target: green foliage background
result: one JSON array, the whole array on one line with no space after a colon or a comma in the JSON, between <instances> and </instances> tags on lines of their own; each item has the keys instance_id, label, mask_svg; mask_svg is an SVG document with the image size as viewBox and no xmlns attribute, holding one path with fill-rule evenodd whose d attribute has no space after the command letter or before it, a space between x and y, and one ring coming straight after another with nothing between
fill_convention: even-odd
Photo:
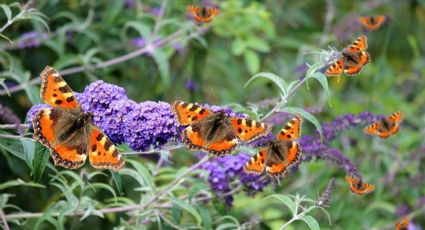
<instances>
[{"instance_id":1,"label":"green foliage background","mask_svg":"<svg viewBox=\"0 0 425 230\"><path fill-rule=\"evenodd\" d=\"M236 195L234 207L227 210L219 200L203 203L188 203L175 197L185 193L187 188L207 187L207 182L193 175L177 187L174 198L166 198L172 210L164 214L177 226L172 226L161 217L141 212L129 216L124 213L110 213L97 218L95 209L136 204L159 191L199 159L186 149L171 152L174 163L155 172L155 161L135 156L128 157L128 167L122 174L122 180L113 180L110 172L98 171L86 166L84 170L72 171L54 168L50 162L42 175L33 168L34 155L47 155L41 146L30 141L31 131L21 140L0 138L0 205L6 214L22 211L44 214L37 218L12 220L8 223L16 229L53 228L78 229L90 225L94 229L107 229L119 226L154 229L187 228L218 228L225 229L242 228L277 229L292 218L291 211L280 203L263 199L270 194L302 194L314 200L325 187L330 177L337 177L336 186L328 211L332 222L331 226L326 215L316 210L311 213L323 229L391 229L399 218L394 214L398 206L405 204L411 207L416 225L425 226L424 208L415 206L420 198L425 196L423 157L418 160L411 156L416 153L424 154L425 92L425 0L389 1L381 0L359 1L315 0L293 1L268 0L260 1L227 0L216 1L222 12L210 25L195 26L186 13L186 4L201 4L197 1L168 1L161 24L156 25L158 18L151 12L161 7L160 0L134 1L135 7L127 7L124 1L72 1L54 1L40 0L35 3L36 12L15 21L0 32L5 38L0 39L0 80L2 93L0 103L12 109L24 121L27 111L32 105L40 103L39 85L26 85L48 65L60 70L99 63L125 55L138 49L130 41L141 36L147 44L153 44L153 52L103 67L67 75L65 79L74 91L81 92L85 86L98 79L123 87L130 98L136 101L159 100L171 103L177 99L220 105L239 104L238 109L249 109L248 104L280 96L278 87L266 79L258 79L243 87L250 78L260 72L273 73L288 82L300 79L304 63L312 64L318 61L318 52L331 46L340 50L365 32L355 21L358 16L384 14L390 17L389 23L379 30L367 33L372 61L357 77L329 77L329 98L318 81L310 80L289 99L287 106L303 108L320 108L321 112L314 114L321 123L329 121L340 115L368 111L374 114L388 114L399 110L405 112L405 120L399 134L386 140L364 135L360 129L348 131L333 144L353 160L367 181L378 186L376 191L364 197L355 196L349 192L340 168L325 161L315 161L303 164L296 174L281 181L281 186L271 186L254 197L248 197L243 193ZM49 34L39 47L20 49L18 45L20 36L29 30ZM65 216L86 206L87 218ZM10 22L4 8L0 13L0 27ZM295 221L288 229L308 229L307 224ZM184 84L190 80L196 82L199 90L189 91ZM303 133L314 133L314 125L306 121ZM17 15L22 9L23 3L10 8L12 15ZM6 90L24 84L24 89L7 95ZM254 216L259 218L256 225L250 226ZM0 134L12 134L11 130L0 130ZM394 177L388 182L384 181L390 173ZM350 140L357 143L354 149L350 144ZM158 41L167 41L159 48ZM137 224L140 219L148 221Z\"/></svg>"}]
</instances>

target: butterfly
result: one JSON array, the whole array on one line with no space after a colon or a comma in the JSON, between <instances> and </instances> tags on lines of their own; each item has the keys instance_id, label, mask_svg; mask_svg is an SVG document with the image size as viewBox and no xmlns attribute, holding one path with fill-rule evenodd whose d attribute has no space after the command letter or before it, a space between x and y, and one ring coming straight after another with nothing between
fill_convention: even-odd
<instances>
[{"instance_id":1,"label":"butterfly","mask_svg":"<svg viewBox=\"0 0 425 230\"><path fill-rule=\"evenodd\" d=\"M34 132L34 137L49 149L55 165L71 169L76 169L83 165L88 154L92 166L96 168L102 168L111 169L116 172L124 167L125 163L123 158L115 146L103 132L96 126L92 122L92 113L84 113L79 102L78 102L71 89L55 69L48 66L41 72L41 98L44 102L53 107L40 110L34 117L32 121Z\"/></svg>"},{"instance_id":2,"label":"butterfly","mask_svg":"<svg viewBox=\"0 0 425 230\"><path fill-rule=\"evenodd\" d=\"M358 20L361 25L367 30L376 30L380 28L387 19L388 18L384 15L379 15L377 16L368 16L360 17Z\"/></svg>"},{"instance_id":3,"label":"butterfly","mask_svg":"<svg viewBox=\"0 0 425 230\"><path fill-rule=\"evenodd\" d=\"M401 221L397 222L395 228L396 226L396 230L408 230L408 225L409 227L410 220L408 216L404 217Z\"/></svg>"},{"instance_id":4,"label":"butterfly","mask_svg":"<svg viewBox=\"0 0 425 230\"><path fill-rule=\"evenodd\" d=\"M359 180L358 179L347 175L346 178L345 177L347 183L349 184L351 192L352 192L359 195L364 195L369 193L375 190L375 186L371 184L365 183Z\"/></svg>"},{"instance_id":5,"label":"butterfly","mask_svg":"<svg viewBox=\"0 0 425 230\"><path fill-rule=\"evenodd\" d=\"M247 142L252 141L260 137L267 135L271 130L271 126L267 124L248 119L233 117L228 116L222 111L216 113L208 109L195 104L181 101L175 101L172 106L172 111L176 116L178 123L183 126L188 126L183 130L182 137L182 142L192 150L203 150L211 154L216 157L230 154L236 147L239 140Z\"/></svg>"},{"instance_id":6,"label":"butterfly","mask_svg":"<svg viewBox=\"0 0 425 230\"><path fill-rule=\"evenodd\" d=\"M328 76L338 76L344 73L349 76L353 76L359 73L363 67L369 63L371 59L370 54L365 50L368 48L367 43L367 39L365 36L361 36L350 45L343 49L341 53L342 56L326 70L325 75Z\"/></svg>"},{"instance_id":7,"label":"butterfly","mask_svg":"<svg viewBox=\"0 0 425 230\"><path fill-rule=\"evenodd\" d=\"M301 151L301 146L294 140L298 139L301 133L302 118L298 114L286 124L279 133L276 138L267 144L267 146L249 160L244 167L244 171L248 173L261 174L265 170L268 176L276 178L282 177L285 175L289 168L296 164L300 161Z\"/></svg>"},{"instance_id":8,"label":"butterfly","mask_svg":"<svg viewBox=\"0 0 425 230\"><path fill-rule=\"evenodd\" d=\"M382 138L387 138L392 135L397 133L398 132L400 128L400 124L403 118L404 114L404 113L399 111L394 113L383 119L378 120L378 121L364 128L364 131L366 134L377 135Z\"/></svg>"},{"instance_id":9,"label":"butterfly","mask_svg":"<svg viewBox=\"0 0 425 230\"><path fill-rule=\"evenodd\" d=\"M200 23L205 22L203 23L208 23L212 21L212 19L220 13L220 10L216 8L214 8L200 7L192 5L188 5L187 9L189 13L191 13L196 22Z\"/></svg>"}]
</instances>

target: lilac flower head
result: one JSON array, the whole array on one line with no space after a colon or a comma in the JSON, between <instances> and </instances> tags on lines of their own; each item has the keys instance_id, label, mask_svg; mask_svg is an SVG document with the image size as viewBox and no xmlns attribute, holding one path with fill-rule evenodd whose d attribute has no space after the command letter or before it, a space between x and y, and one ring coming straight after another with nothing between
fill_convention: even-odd
<instances>
[{"instance_id":1,"label":"lilac flower head","mask_svg":"<svg viewBox=\"0 0 425 230\"><path fill-rule=\"evenodd\" d=\"M49 36L45 33L35 32L37 31L30 31L32 32L27 32L21 35L17 42L17 46L21 48L39 47L40 46L42 41L47 39L48 37Z\"/></svg>"},{"instance_id":2,"label":"lilac flower head","mask_svg":"<svg viewBox=\"0 0 425 230\"><path fill-rule=\"evenodd\" d=\"M127 121L122 131L125 140L133 150L145 150L151 146L158 147L163 145L169 141L175 139L177 136L177 124L174 117L170 109L170 104L163 102L146 101L137 105L127 116Z\"/></svg>"},{"instance_id":3,"label":"lilac flower head","mask_svg":"<svg viewBox=\"0 0 425 230\"><path fill-rule=\"evenodd\" d=\"M96 116L101 116L104 111L109 108L111 102L118 100L122 100L127 99L127 96L124 89L121 87L116 86L112 84L106 83L101 80L99 80L86 87L83 93L81 94L76 93L75 95L80 103L81 103L82 107L85 112L92 112Z\"/></svg>"},{"instance_id":4,"label":"lilac flower head","mask_svg":"<svg viewBox=\"0 0 425 230\"><path fill-rule=\"evenodd\" d=\"M230 155L219 158L213 158L201 165L201 168L207 170L209 174L208 180L213 191L215 191L219 196L225 194L223 193L228 193L236 188L236 183L244 187L248 195L253 195L257 192L260 191L271 182L270 178L263 177L262 175L248 174L244 172L243 167L250 158L250 156L244 153L240 153L236 155ZM225 197L226 201L233 201L232 194L227 194ZM225 203L231 206L231 203L227 202Z\"/></svg>"},{"instance_id":5,"label":"lilac flower head","mask_svg":"<svg viewBox=\"0 0 425 230\"><path fill-rule=\"evenodd\" d=\"M125 8L135 8L137 6L136 1L137 0L125 0L124 3Z\"/></svg>"},{"instance_id":6,"label":"lilac flower head","mask_svg":"<svg viewBox=\"0 0 425 230\"><path fill-rule=\"evenodd\" d=\"M133 38L130 42L131 45L138 48L142 48L146 46L146 40L144 38L140 37L135 37L137 38Z\"/></svg>"},{"instance_id":7,"label":"lilac flower head","mask_svg":"<svg viewBox=\"0 0 425 230\"><path fill-rule=\"evenodd\" d=\"M193 81L195 80L189 79L185 81L184 85L186 90L191 91L189 92L194 92L198 91L199 87L197 83L198 82Z\"/></svg>"}]
</instances>

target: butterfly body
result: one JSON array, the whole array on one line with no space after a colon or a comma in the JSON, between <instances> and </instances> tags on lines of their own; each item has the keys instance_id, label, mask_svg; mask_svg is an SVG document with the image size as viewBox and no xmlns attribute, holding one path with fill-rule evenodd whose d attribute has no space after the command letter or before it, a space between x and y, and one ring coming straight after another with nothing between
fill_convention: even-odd
<instances>
[{"instance_id":1,"label":"butterfly body","mask_svg":"<svg viewBox=\"0 0 425 230\"><path fill-rule=\"evenodd\" d=\"M387 16L383 15L378 15L376 16L367 16L361 17L358 19L360 24L367 30L376 30L380 28L387 20Z\"/></svg>"},{"instance_id":2,"label":"butterfly body","mask_svg":"<svg viewBox=\"0 0 425 230\"><path fill-rule=\"evenodd\" d=\"M376 135L380 137L385 139L392 135L396 134L399 130L400 128L400 124L402 120L404 115L403 112L398 112L394 113L383 119L378 120L378 121L364 128L364 132L367 134Z\"/></svg>"},{"instance_id":3,"label":"butterfly body","mask_svg":"<svg viewBox=\"0 0 425 230\"><path fill-rule=\"evenodd\" d=\"M341 57L328 68L325 73L326 76L338 76L344 73L349 76L353 76L359 73L365 65L366 65L370 62L371 58L370 54L365 50L368 48L367 43L367 39L365 36L361 36L350 45L343 49L341 53Z\"/></svg>"},{"instance_id":4,"label":"butterfly body","mask_svg":"<svg viewBox=\"0 0 425 230\"><path fill-rule=\"evenodd\" d=\"M265 123L257 122L252 120L227 116L224 112L221 111L216 113L210 110L195 104L181 101L176 101L172 106L172 111L176 116L177 120L180 125L187 125L182 134L182 139L183 143L193 150L203 150L216 156L221 156L229 154L236 148L239 140L246 141L251 141L265 135L270 131L271 127Z\"/></svg>"},{"instance_id":5,"label":"butterfly body","mask_svg":"<svg viewBox=\"0 0 425 230\"><path fill-rule=\"evenodd\" d=\"M256 154L245 164L244 168L245 172L250 173L261 174L265 171L268 176L276 178L283 177L289 168L296 164L300 161L301 153L301 147L295 140L299 138L301 131L302 117L296 116L283 128L276 138L268 143L260 152Z\"/></svg>"},{"instance_id":6,"label":"butterfly body","mask_svg":"<svg viewBox=\"0 0 425 230\"><path fill-rule=\"evenodd\" d=\"M375 186L374 185L363 182L360 180L356 178L350 176L346 176L346 182L349 184L349 188L351 192L356 194L359 195L364 195L369 193L375 190Z\"/></svg>"},{"instance_id":7,"label":"butterfly body","mask_svg":"<svg viewBox=\"0 0 425 230\"><path fill-rule=\"evenodd\" d=\"M191 13L195 21L199 23L208 23L212 21L212 19L220 13L220 10L216 8L210 7L212 8L206 7L200 7L192 5L189 5L187 8L188 12Z\"/></svg>"},{"instance_id":8,"label":"butterfly body","mask_svg":"<svg viewBox=\"0 0 425 230\"><path fill-rule=\"evenodd\" d=\"M114 145L109 139L99 128L92 123L93 114L83 112L81 106L75 98L71 89L55 70L48 66L41 74L42 81L41 92L41 97L43 101L53 107L40 110L33 118L34 137L44 145L49 148L55 164L67 168L73 169L78 168L83 165L88 154L90 159L90 163L96 168L108 168L117 171L123 168L125 163L123 158Z\"/></svg>"}]
</instances>

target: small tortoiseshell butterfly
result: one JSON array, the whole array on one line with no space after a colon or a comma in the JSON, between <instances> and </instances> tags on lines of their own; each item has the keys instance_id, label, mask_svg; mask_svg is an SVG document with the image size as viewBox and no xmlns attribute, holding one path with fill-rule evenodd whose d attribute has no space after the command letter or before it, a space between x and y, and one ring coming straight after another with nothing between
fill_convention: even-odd
<instances>
[{"instance_id":1,"label":"small tortoiseshell butterfly","mask_svg":"<svg viewBox=\"0 0 425 230\"><path fill-rule=\"evenodd\" d=\"M408 230L408 227L410 222L410 218L407 216L403 218L403 219L396 223L395 228L396 226L396 230Z\"/></svg>"},{"instance_id":2,"label":"small tortoiseshell butterfly","mask_svg":"<svg viewBox=\"0 0 425 230\"><path fill-rule=\"evenodd\" d=\"M367 16L361 17L358 19L360 24L367 30L376 30L380 28L386 20L388 18L384 15L379 15L377 16Z\"/></svg>"},{"instance_id":3,"label":"small tortoiseshell butterfly","mask_svg":"<svg viewBox=\"0 0 425 230\"><path fill-rule=\"evenodd\" d=\"M212 21L212 19L220 13L220 10L216 8L200 7L192 5L188 5L187 9L189 13L191 13L196 22L201 23L208 23Z\"/></svg>"},{"instance_id":4,"label":"small tortoiseshell butterfly","mask_svg":"<svg viewBox=\"0 0 425 230\"><path fill-rule=\"evenodd\" d=\"M325 75L328 76L338 76L344 73L349 76L353 76L359 73L363 67L369 63L371 59L370 54L366 51L367 47L367 39L365 36L361 36L350 45L343 49L341 54L342 56L326 70Z\"/></svg>"},{"instance_id":5,"label":"small tortoiseshell butterfly","mask_svg":"<svg viewBox=\"0 0 425 230\"><path fill-rule=\"evenodd\" d=\"M245 164L244 168L245 172L249 173L262 174L265 168L267 176L276 178L283 177L289 168L300 161L301 149L300 145L294 140L298 139L301 133L302 118L297 115L284 127L273 141L269 142L265 148L255 155Z\"/></svg>"},{"instance_id":6,"label":"small tortoiseshell butterfly","mask_svg":"<svg viewBox=\"0 0 425 230\"><path fill-rule=\"evenodd\" d=\"M398 132L400 128L400 124L403 118L404 114L404 113L399 111L390 115L386 118L380 120L364 128L364 131L366 134L377 135L382 138L387 138L392 135L397 133Z\"/></svg>"},{"instance_id":7,"label":"small tortoiseshell butterfly","mask_svg":"<svg viewBox=\"0 0 425 230\"><path fill-rule=\"evenodd\" d=\"M347 175L346 178L346 182L349 184L351 192L360 195L364 195L369 193L375 190L375 186L371 184L365 183L359 180L358 179Z\"/></svg>"},{"instance_id":8,"label":"small tortoiseshell butterfly","mask_svg":"<svg viewBox=\"0 0 425 230\"><path fill-rule=\"evenodd\" d=\"M228 117L223 111L215 113L212 111L195 104L181 101L175 101L172 106L172 112L176 115L178 123L185 126L187 125L182 134L182 139L183 143L193 150L203 150L211 154L216 157L230 154L236 147L238 143L238 139L245 142L252 141L269 133L271 129L270 125L249 119L230 117Z\"/></svg>"},{"instance_id":9,"label":"small tortoiseshell butterfly","mask_svg":"<svg viewBox=\"0 0 425 230\"><path fill-rule=\"evenodd\" d=\"M45 146L49 148L55 164L66 168L73 169L78 168L83 165L88 154L92 166L96 168L105 168L117 171L123 168L125 164L123 157L118 151L115 146L103 132L96 126L92 122L92 114L83 112L81 106L73 94L73 92L56 70L48 66L41 72L41 99L47 104L53 107L40 110L33 119L34 137L38 140Z\"/></svg>"}]
</instances>

